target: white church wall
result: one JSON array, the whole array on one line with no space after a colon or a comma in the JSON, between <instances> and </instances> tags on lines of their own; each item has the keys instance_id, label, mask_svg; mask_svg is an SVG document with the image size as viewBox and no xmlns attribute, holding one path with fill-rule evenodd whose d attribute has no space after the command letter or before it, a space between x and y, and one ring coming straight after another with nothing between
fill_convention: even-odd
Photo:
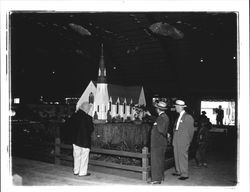
<instances>
[{"instance_id":1,"label":"white church wall","mask_svg":"<svg viewBox=\"0 0 250 192\"><path fill-rule=\"evenodd\" d=\"M117 106L116 104L112 104L111 109L111 117L115 117L119 115L121 115L119 116L125 119L127 119L127 117L131 117L132 115L130 112L130 107L129 105L125 105L125 115L124 112L124 106L119 104L119 111L117 114Z\"/></svg>"},{"instance_id":2,"label":"white church wall","mask_svg":"<svg viewBox=\"0 0 250 192\"><path fill-rule=\"evenodd\" d=\"M91 80L87 87L78 101L76 105L77 110L78 109L80 105L84 102L89 102L89 96L92 91L93 94L95 98L96 92L96 88L93 82Z\"/></svg>"},{"instance_id":3,"label":"white church wall","mask_svg":"<svg viewBox=\"0 0 250 192\"><path fill-rule=\"evenodd\" d=\"M128 112L128 107L130 106L126 105L125 106L125 110L124 119L127 119L128 116L130 116Z\"/></svg>"},{"instance_id":4,"label":"white church wall","mask_svg":"<svg viewBox=\"0 0 250 192\"><path fill-rule=\"evenodd\" d=\"M128 118L127 117L126 110L126 105L122 104L124 105L120 105L120 116L124 119ZM124 110L125 110L125 111L124 112Z\"/></svg>"},{"instance_id":5,"label":"white church wall","mask_svg":"<svg viewBox=\"0 0 250 192\"><path fill-rule=\"evenodd\" d=\"M98 117L98 119L102 120L106 120L107 119L108 105L109 104L102 104L94 103L94 108L93 112L94 110L93 114L94 113L96 112Z\"/></svg>"},{"instance_id":6,"label":"white church wall","mask_svg":"<svg viewBox=\"0 0 250 192\"><path fill-rule=\"evenodd\" d=\"M120 117L124 118L123 117L123 105L120 104L119 107L119 113Z\"/></svg>"},{"instance_id":7,"label":"white church wall","mask_svg":"<svg viewBox=\"0 0 250 192\"><path fill-rule=\"evenodd\" d=\"M112 100L112 96L109 96L108 92L107 85L108 84L104 83L97 84L97 88L91 80L89 84L87 87L80 98L77 103L77 107L78 107L84 102L88 102L90 93L92 92L94 96L94 104L93 113L92 115L93 117L96 110L98 117L98 119L106 120L107 118L107 112L109 108L111 111L110 114L112 118L117 116L120 115L123 119L127 119L127 117L130 117L132 121L133 120L135 119L134 116L136 113L132 106L131 110L129 104L134 101L130 100L128 105L126 102L125 109L125 114L124 111L124 105L120 103L119 97L115 103L119 103L119 109L117 114L117 105L115 104L111 104L111 110L110 108L110 100L111 102ZM146 102L143 88L142 87L141 92L138 100L138 104L146 106ZM98 109L98 105L99 107L99 112Z\"/></svg>"},{"instance_id":8,"label":"white church wall","mask_svg":"<svg viewBox=\"0 0 250 192\"><path fill-rule=\"evenodd\" d=\"M135 115L136 113L134 109L132 108L131 120L135 120Z\"/></svg>"},{"instance_id":9,"label":"white church wall","mask_svg":"<svg viewBox=\"0 0 250 192\"><path fill-rule=\"evenodd\" d=\"M113 117L117 116L116 109L116 105L114 104L112 104L111 109L111 116Z\"/></svg>"},{"instance_id":10,"label":"white church wall","mask_svg":"<svg viewBox=\"0 0 250 192\"><path fill-rule=\"evenodd\" d=\"M128 104L126 107L126 116L129 117L131 116L130 111L130 106Z\"/></svg>"},{"instance_id":11,"label":"white church wall","mask_svg":"<svg viewBox=\"0 0 250 192\"><path fill-rule=\"evenodd\" d=\"M105 83L98 83L95 97L94 108L97 113L98 117L98 119L102 120L106 120L107 118L107 113L109 102L108 92L107 88L107 84ZM98 107L99 105L99 109L98 111Z\"/></svg>"}]
</instances>

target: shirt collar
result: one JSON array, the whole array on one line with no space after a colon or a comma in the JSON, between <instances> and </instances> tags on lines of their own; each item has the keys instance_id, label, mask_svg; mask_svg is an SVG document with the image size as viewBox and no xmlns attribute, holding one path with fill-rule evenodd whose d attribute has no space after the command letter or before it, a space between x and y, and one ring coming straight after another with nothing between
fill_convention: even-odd
<instances>
[{"instance_id":1,"label":"shirt collar","mask_svg":"<svg viewBox=\"0 0 250 192\"><path fill-rule=\"evenodd\" d=\"M163 111L162 110L159 114L159 116L165 112Z\"/></svg>"}]
</instances>

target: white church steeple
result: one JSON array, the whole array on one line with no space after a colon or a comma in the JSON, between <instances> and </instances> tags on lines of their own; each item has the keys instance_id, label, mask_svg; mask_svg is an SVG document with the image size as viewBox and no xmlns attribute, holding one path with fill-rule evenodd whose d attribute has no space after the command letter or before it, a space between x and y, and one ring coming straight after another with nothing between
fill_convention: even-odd
<instances>
[{"instance_id":1,"label":"white church steeple","mask_svg":"<svg viewBox=\"0 0 250 192\"><path fill-rule=\"evenodd\" d=\"M104 63L104 58L103 47L103 43L101 46L101 54L99 64L98 75L97 84L97 88L95 98L94 106L94 110L96 113L98 117L98 119L102 120L106 120L107 118L107 112L109 109L109 98L107 85L106 74L106 69Z\"/></svg>"},{"instance_id":2,"label":"white church steeple","mask_svg":"<svg viewBox=\"0 0 250 192\"><path fill-rule=\"evenodd\" d=\"M101 54L99 62L98 77L98 78L97 82L100 83L106 83L107 79L106 81L106 70L104 60L103 45L102 43L101 48Z\"/></svg>"},{"instance_id":3,"label":"white church steeple","mask_svg":"<svg viewBox=\"0 0 250 192\"><path fill-rule=\"evenodd\" d=\"M107 79L106 69L104 61L104 54L103 45L101 45L98 73L96 84L91 80L89 84L78 101L76 108L78 109L81 104L85 102L93 103L93 112L92 116L96 119L103 120L99 122L107 122L107 114L110 114L112 118L119 116L125 119L129 118L133 120L134 119L135 109L132 107L137 104L146 106L146 102L143 87L139 86L124 87L124 86L108 84ZM124 96L124 92L126 93Z\"/></svg>"}]
</instances>

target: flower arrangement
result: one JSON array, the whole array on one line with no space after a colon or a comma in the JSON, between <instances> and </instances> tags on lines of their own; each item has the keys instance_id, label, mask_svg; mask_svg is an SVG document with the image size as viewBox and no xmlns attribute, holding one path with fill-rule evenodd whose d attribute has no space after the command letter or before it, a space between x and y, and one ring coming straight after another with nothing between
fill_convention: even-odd
<instances>
[{"instance_id":1,"label":"flower arrangement","mask_svg":"<svg viewBox=\"0 0 250 192\"><path fill-rule=\"evenodd\" d=\"M137 124L141 124L143 121L144 115L145 117L145 112L147 111L145 106L143 105L135 105L133 108L135 113L134 114L134 123Z\"/></svg>"}]
</instances>

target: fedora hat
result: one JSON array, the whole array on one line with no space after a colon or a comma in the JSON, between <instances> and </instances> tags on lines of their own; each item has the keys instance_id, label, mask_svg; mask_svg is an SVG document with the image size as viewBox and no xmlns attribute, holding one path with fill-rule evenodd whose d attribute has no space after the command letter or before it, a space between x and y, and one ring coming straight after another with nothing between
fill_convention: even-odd
<instances>
[{"instance_id":1,"label":"fedora hat","mask_svg":"<svg viewBox=\"0 0 250 192\"><path fill-rule=\"evenodd\" d=\"M176 100L175 104L173 105L175 106L179 106L186 107L187 106L183 100Z\"/></svg>"},{"instance_id":2,"label":"fedora hat","mask_svg":"<svg viewBox=\"0 0 250 192\"><path fill-rule=\"evenodd\" d=\"M162 101L158 101L160 102L154 104L155 107L160 109L165 110L167 109L167 103Z\"/></svg>"}]
</instances>

